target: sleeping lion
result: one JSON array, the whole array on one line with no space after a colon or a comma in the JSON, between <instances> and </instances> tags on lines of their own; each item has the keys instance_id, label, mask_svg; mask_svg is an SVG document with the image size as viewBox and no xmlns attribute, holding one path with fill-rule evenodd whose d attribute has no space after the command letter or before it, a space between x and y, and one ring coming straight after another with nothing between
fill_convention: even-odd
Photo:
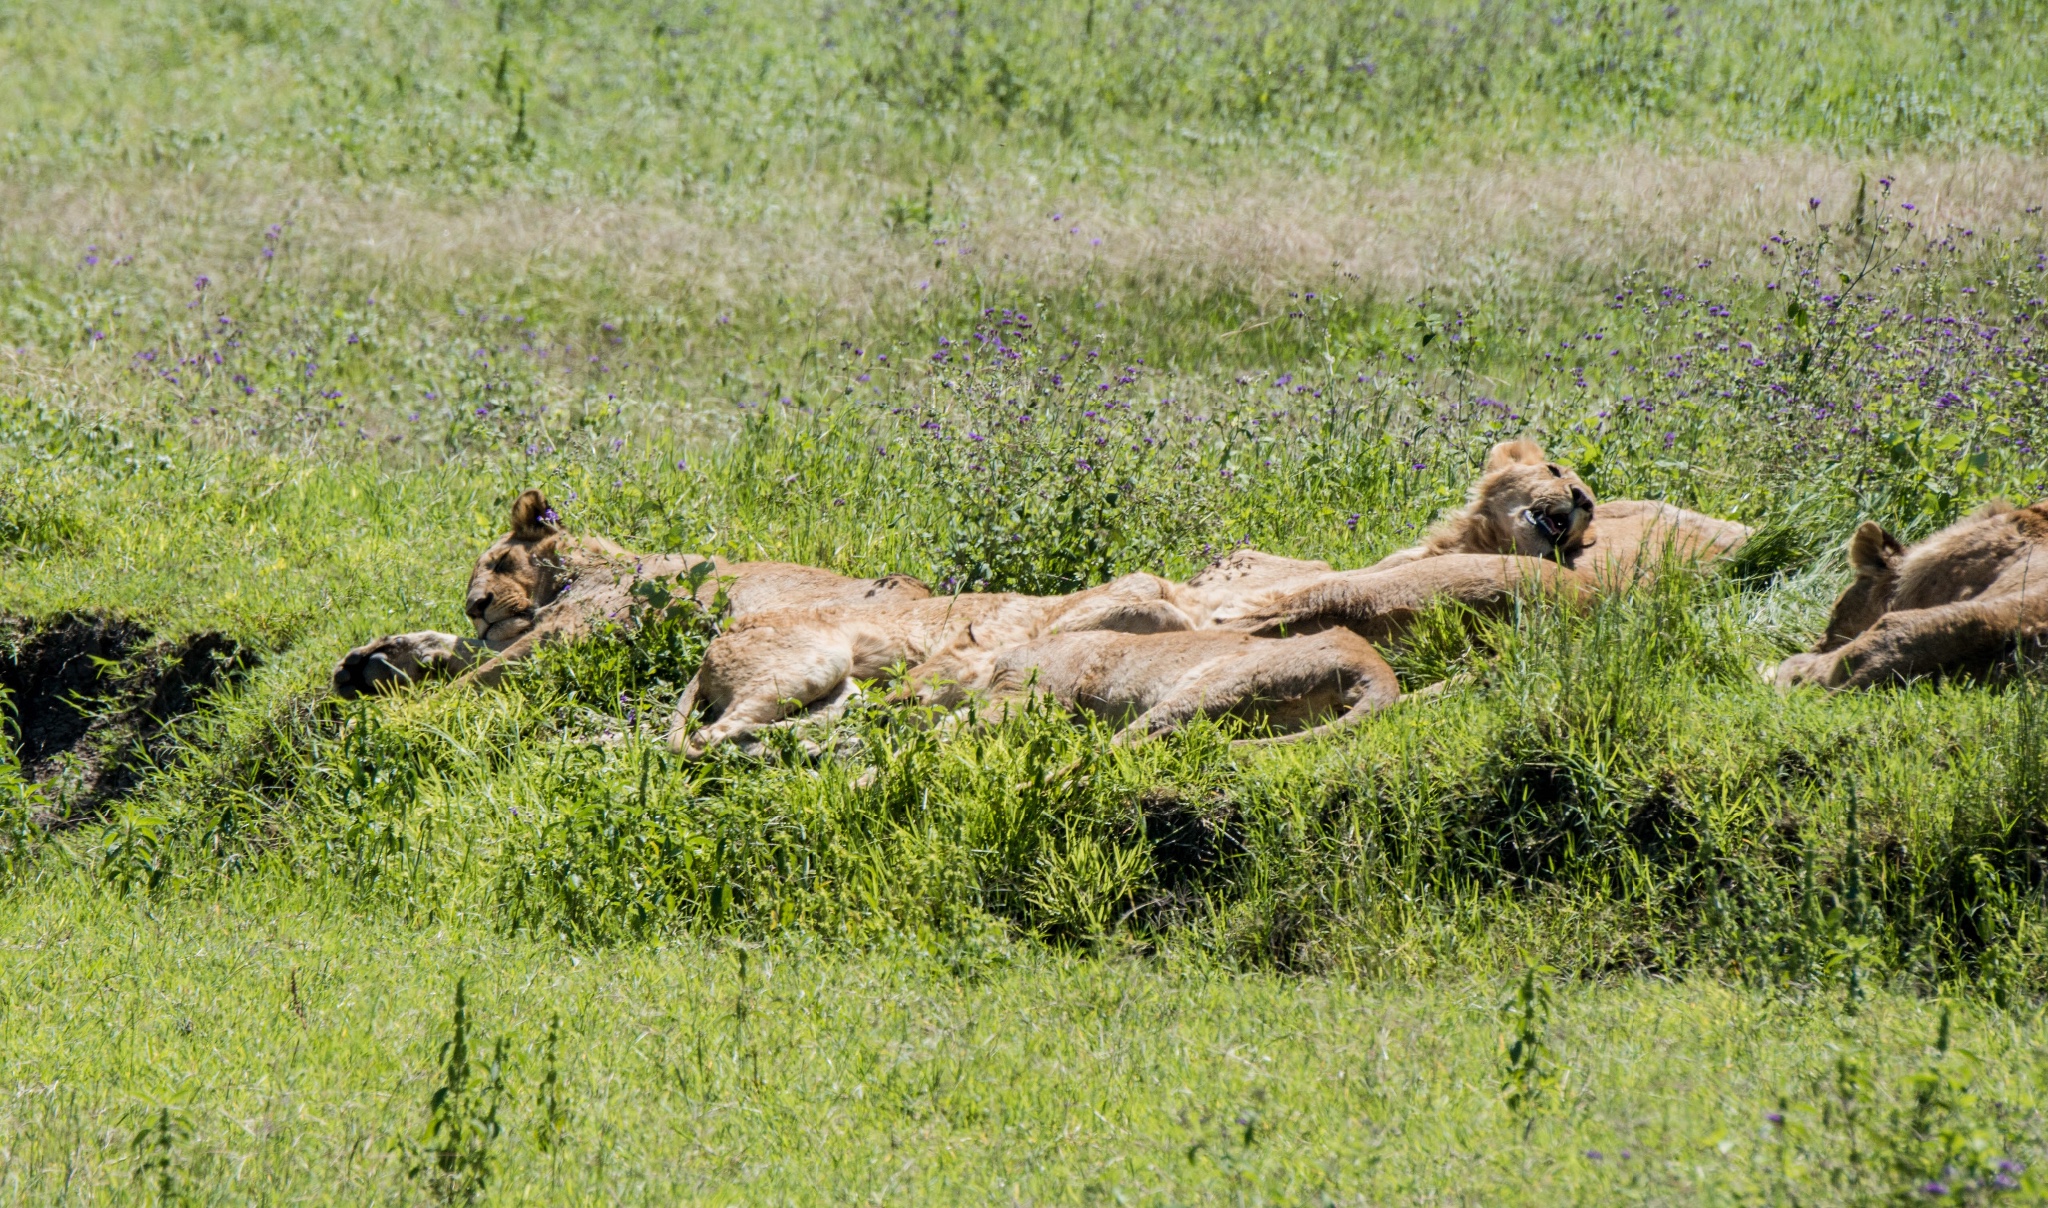
<instances>
[{"instance_id":1,"label":"sleeping lion","mask_svg":"<svg viewBox=\"0 0 2048 1208\"><path fill-rule=\"evenodd\" d=\"M1822 636L1812 651L1787 657L1770 675L1782 691L1809 683L1833 689L1869 687L1940 674L1990 672L2020 655L2037 655L2043 634L2048 632L2048 500L2021 509L1999 500L1908 548L1874 522L1864 522L1851 537L1846 552L1856 578L1836 602Z\"/></svg>"},{"instance_id":2,"label":"sleeping lion","mask_svg":"<svg viewBox=\"0 0 2048 1208\"><path fill-rule=\"evenodd\" d=\"M780 606L862 606L922 599L931 594L923 583L905 574L855 580L826 570L780 562L736 562L690 554L638 555L602 537L566 535L542 493L527 489L512 503L509 532L480 555L469 578L465 610L475 628L475 637L427 631L389 636L349 651L332 672L333 691L346 698L434 677L461 675L467 682L493 686L506 670L542 644L584 635L606 623L631 624L634 584L653 578L686 579L693 568L708 561L714 569L697 594L708 605L722 582L734 618Z\"/></svg>"}]
</instances>

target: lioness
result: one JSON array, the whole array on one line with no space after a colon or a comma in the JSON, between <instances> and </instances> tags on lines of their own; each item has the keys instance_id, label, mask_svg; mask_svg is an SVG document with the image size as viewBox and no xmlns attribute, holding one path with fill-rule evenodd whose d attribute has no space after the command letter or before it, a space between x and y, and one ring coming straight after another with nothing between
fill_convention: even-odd
<instances>
[{"instance_id":1,"label":"lioness","mask_svg":"<svg viewBox=\"0 0 2048 1208\"><path fill-rule=\"evenodd\" d=\"M671 748L697 759L721 742L750 742L756 732L800 711L815 719L837 716L852 698L859 681L880 678L892 667L920 664L973 625L995 647L1018 645L1050 631L1109 629L1141 633L1188 629L1192 623L1172 600L1176 585L1152 575L1134 574L1064 597L1037 597L1011 593L970 593L860 609L810 608L768 611L739 621L714 639L672 715L668 737ZM701 704L709 723L692 732L693 713Z\"/></svg>"},{"instance_id":2,"label":"lioness","mask_svg":"<svg viewBox=\"0 0 2048 1208\"><path fill-rule=\"evenodd\" d=\"M2021 651L2032 653L2048 626L2048 500L2021 509L1999 500L1907 549L1874 521L1860 524L1846 548L1855 579L1836 603L1821 638L1812 651L1787 657L1771 676L1782 690L1810 683L1832 688L1866 687L1946 672L1982 672Z\"/></svg>"},{"instance_id":3,"label":"lioness","mask_svg":"<svg viewBox=\"0 0 2048 1208\"><path fill-rule=\"evenodd\" d=\"M586 633L602 622L632 623L633 584L652 578L685 579L697 564L711 562L714 577L698 588L699 599L708 605L723 580L732 615L737 618L777 606L894 604L930 596L925 584L904 574L857 580L821 569L780 562L735 562L689 554L637 555L601 537L578 537L562 533L554 511L539 490L526 490L512 503L509 532L480 555L469 579L465 609L476 629L474 639L430 631L393 635L351 650L336 666L331 678L335 692L344 698L437 676L463 674L476 685L494 685L508 666L528 656L540 644Z\"/></svg>"},{"instance_id":4,"label":"lioness","mask_svg":"<svg viewBox=\"0 0 2048 1208\"><path fill-rule=\"evenodd\" d=\"M1754 533L1750 527L1651 500L1598 501L1573 471L1546 460L1541 448L1528 440L1495 444L1466 505L1440 522L1420 545L1393 553L1367 569L1383 570L1446 554L1513 554L1554 559L1612 589L1644 575L1666 556L1704 563L1732 552Z\"/></svg>"},{"instance_id":5,"label":"lioness","mask_svg":"<svg viewBox=\"0 0 2048 1208\"><path fill-rule=\"evenodd\" d=\"M953 708L972 696L986 697L989 710L999 715L1012 703L1040 693L1118 726L1117 743L1140 740L1175 728L1197 717L1233 717L1267 724L1294 740L1332 732L1400 699L1396 675L1369 642L1342 628L1311 635L1276 639L1210 631L1139 634L1116 632L1061 632L1008 648L993 648L971 630L939 656L910 672L903 695L930 705ZM1311 729L1301 728L1319 719L1333 719Z\"/></svg>"}]
</instances>

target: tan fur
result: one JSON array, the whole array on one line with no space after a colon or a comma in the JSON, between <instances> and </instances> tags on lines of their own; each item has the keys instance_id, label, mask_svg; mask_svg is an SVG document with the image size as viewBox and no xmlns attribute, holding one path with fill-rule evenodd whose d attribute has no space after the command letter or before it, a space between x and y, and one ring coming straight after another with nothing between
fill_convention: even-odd
<instances>
[{"instance_id":1,"label":"tan fur","mask_svg":"<svg viewBox=\"0 0 2048 1208\"><path fill-rule=\"evenodd\" d=\"M331 677L334 691L344 698L391 690L420 681L460 674L493 656L495 652L486 642L434 631L421 631L389 636L349 651L334 669Z\"/></svg>"},{"instance_id":2,"label":"tan fur","mask_svg":"<svg viewBox=\"0 0 2048 1208\"><path fill-rule=\"evenodd\" d=\"M1174 599L1196 627L1205 626L1221 611L1287 586L1303 584L1334 572L1327 562L1292 559L1252 549L1237 549L1212 563L1178 589Z\"/></svg>"},{"instance_id":3,"label":"tan fur","mask_svg":"<svg viewBox=\"0 0 2048 1208\"><path fill-rule=\"evenodd\" d=\"M568 536L554 523L552 510L539 491L527 490L512 504L508 534L492 544L476 561L468 584L465 609L476 630L473 640L431 631L390 636L354 649L337 664L332 677L334 690L345 698L434 676L467 672L467 681L489 686L541 644L588 633L606 623L631 624L634 613L631 587L646 579L685 576L699 563L710 562L714 571L698 592L702 603L711 604L722 581L735 619L775 607L810 605L861 606L926 598L930 589L909 575L857 580L812 567L774 562L734 562L691 554L637 555L604 538Z\"/></svg>"},{"instance_id":4,"label":"tan fur","mask_svg":"<svg viewBox=\"0 0 2048 1208\"><path fill-rule=\"evenodd\" d=\"M859 609L815 608L770 611L738 622L713 641L672 716L668 737L671 748L697 759L722 742L750 742L758 731L798 712L814 718L836 716L850 700L858 681L880 679L894 667L920 664L970 630L993 651L1018 645L1049 632L1105 629L1141 633L1188 629L1191 623L1172 600L1178 585L1151 575L1135 574L1065 597L1038 597L1007 593L974 593ZM710 722L692 733L693 714L702 705Z\"/></svg>"},{"instance_id":5,"label":"tan fur","mask_svg":"<svg viewBox=\"0 0 2048 1208\"><path fill-rule=\"evenodd\" d=\"M1425 558L1451 554L1509 554L1570 560L1584 544L1586 531L1597 511L1592 491L1574 473L1546 459L1541 448L1527 440L1495 444L1465 506L1442 519L1420 545L1389 555L1369 569L1389 569Z\"/></svg>"},{"instance_id":6,"label":"tan fur","mask_svg":"<svg viewBox=\"0 0 2048 1208\"><path fill-rule=\"evenodd\" d=\"M1575 569L1591 576L1602 586L1611 588L1646 579L1667 559L1702 564L1727 556L1746 542L1755 531L1748 526L1653 500L1620 500L1599 503L1580 548L1566 561Z\"/></svg>"},{"instance_id":7,"label":"tan fur","mask_svg":"<svg viewBox=\"0 0 2048 1208\"><path fill-rule=\"evenodd\" d=\"M1219 611L1213 623L1219 628L1258 634L1299 633L1343 626L1370 642L1383 643L1399 637L1421 613L1439 601L1451 600L1488 615L1504 612L1522 598L1548 594L1575 603L1588 599L1594 585L1585 577L1546 558L1449 553L1386 569L1375 568L1325 575L1306 584L1282 588Z\"/></svg>"},{"instance_id":8,"label":"tan fur","mask_svg":"<svg viewBox=\"0 0 2048 1208\"><path fill-rule=\"evenodd\" d=\"M965 635L941 658L911 671L903 694L924 703L952 707L973 695L985 697L987 710L998 716L1014 703L1042 694L1120 727L1117 742L1130 742L1168 731L1198 717L1232 717L1269 726L1297 738L1325 733L1351 724L1399 699L1399 686L1393 672L1369 643L1343 628L1308 636L1269 639L1215 631L1136 634L1117 632L1063 632L998 650ZM964 646L975 646L987 660L965 657ZM1309 732L1302 728L1331 717L1336 719ZM955 678L964 671L976 678L972 684Z\"/></svg>"},{"instance_id":9,"label":"tan fur","mask_svg":"<svg viewBox=\"0 0 2048 1208\"><path fill-rule=\"evenodd\" d=\"M1945 673L1985 671L2020 651L2034 654L2048 628L2048 500L2018 510L2000 500L1907 549L1872 521L1862 524L1847 544L1855 579L1838 601L1821 638L1812 651L1786 658L1771 675L1781 690L1812 683L1835 689L1865 687Z\"/></svg>"}]
</instances>

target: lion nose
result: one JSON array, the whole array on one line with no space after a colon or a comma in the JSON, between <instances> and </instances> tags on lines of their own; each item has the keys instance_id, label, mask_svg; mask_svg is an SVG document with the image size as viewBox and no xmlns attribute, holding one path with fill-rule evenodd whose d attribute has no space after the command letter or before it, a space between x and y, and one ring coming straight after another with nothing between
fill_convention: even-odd
<instances>
[{"instance_id":1,"label":"lion nose","mask_svg":"<svg viewBox=\"0 0 2048 1208\"><path fill-rule=\"evenodd\" d=\"M468 598L465 613L474 620L481 620L487 611L490 600L489 595L479 595Z\"/></svg>"}]
</instances>

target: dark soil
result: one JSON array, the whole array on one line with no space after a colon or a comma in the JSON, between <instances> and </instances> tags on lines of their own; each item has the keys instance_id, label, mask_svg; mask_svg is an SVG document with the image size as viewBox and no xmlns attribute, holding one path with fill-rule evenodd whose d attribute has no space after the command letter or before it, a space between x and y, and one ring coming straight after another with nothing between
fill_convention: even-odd
<instances>
[{"instance_id":1,"label":"dark soil","mask_svg":"<svg viewBox=\"0 0 2048 1208\"><path fill-rule=\"evenodd\" d=\"M206 632L175 640L158 640L149 628L131 619L90 613L72 613L44 619L0 618L0 687L6 690L11 723L8 733L29 779L43 785L52 803L52 822L82 822L102 815L107 804L133 791L149 769L175 759L177 725L203 705L212 691L241 677L260 661L256 653L220 633Z\"/></svg>"}]
</instances>

